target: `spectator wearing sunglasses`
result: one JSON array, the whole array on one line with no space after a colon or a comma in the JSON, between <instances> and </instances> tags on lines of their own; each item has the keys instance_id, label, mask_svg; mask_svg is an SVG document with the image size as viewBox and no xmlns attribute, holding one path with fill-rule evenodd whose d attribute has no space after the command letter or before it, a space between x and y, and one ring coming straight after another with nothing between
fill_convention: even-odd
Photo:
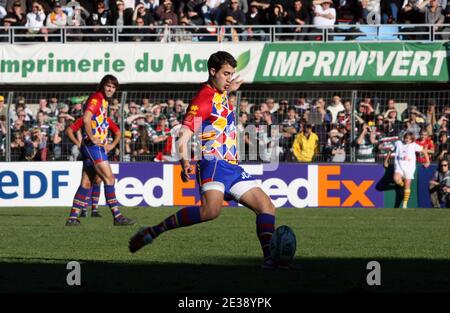
<instances>
[{"instance_id":1,"label":"spectator wearing sunglasses","mask_svg":"<svg viewBox=\"0 0 450 313\"><path fill-rule=\"evenodd\" d=\"M439 166L433 176L432 180L430 180L429 188L431 201L434 208L440 208L442 203L444 203L446 208L450 208L450 178L449 163L447 159L439 161Z\"/></svg>"}]
</instances>

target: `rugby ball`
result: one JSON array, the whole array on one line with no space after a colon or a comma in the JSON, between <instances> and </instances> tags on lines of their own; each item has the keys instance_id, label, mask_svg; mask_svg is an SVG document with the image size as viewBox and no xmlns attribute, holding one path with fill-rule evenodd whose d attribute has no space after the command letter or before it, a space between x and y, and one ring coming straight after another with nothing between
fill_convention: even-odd
<instances>
[{"instance_id":1,"label":"rugby ball","mask_svg":"<svg viewBox=\"0 0 450 313\"><path fill-rule=\"evenodd\" d=\"M276 262L288 262L292 260L295 254L296 250L296 238L295 234L289 226L283 225L277 228L274 232L271 239L270 244L270 251L272 259Z\"/></svg>"}]
</instances>

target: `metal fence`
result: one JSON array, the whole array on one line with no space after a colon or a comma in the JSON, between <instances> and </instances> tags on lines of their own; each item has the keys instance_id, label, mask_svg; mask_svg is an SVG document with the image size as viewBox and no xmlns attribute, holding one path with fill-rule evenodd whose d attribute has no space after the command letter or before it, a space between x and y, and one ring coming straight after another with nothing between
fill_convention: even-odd
<instances>
[{"instance_id":1,"label":"metal fence","mask_svg":"<svg viewBox=\"0 0 450 313\"><path fill-rule=\"evenodd\" d=\"M256 132L252 127L256 126L257 141L245 137L246 144L241 145L241 151L245 152L244 159L264 161L264 154L259 151L275 144L277 158L283 162L382 162L395 141L401 138L407 132L412 132L421 144L432 140L435 146L427 147L431 159L436 160L443 150L447 150L447 139L450 134L447 127L450 116L450 93L446 91L396 91L362 90L272 91L244 91L239 93L239 110L248 114L239 113L242 122L246 120L251 132ZM305 141L297 136L309 123L312 127L312 132L317 135L318 145L313 153L308 153ZM443 131L446 136L438 136ZM271 155L272 150L265 153Z\"/></svg>"},{"instance_id":2,"label":"metal fence","mask_svg":"<svg viewBox=\"0 0 450 313\"><path fill-rule=\"evenodd\" d=\"M77 160L80 153L78 147L73 145L65 133L65 131L77 118L81 117L84 103L89 95L87 92L80 92L40 91L38 92L12 92L8 93L8 106L6 122L9 135L6 134L5 142L6 160L16 161L23 160ZM122 94L118 93L119 100Z\"/></svg>"},{"instance_id":3,"label":"metal fence","mask_svg":"<svg viewBox=\"0 0 450 313\"><path fill-rule=\"evenodd\" d=\"M122 144L123 158L124 161L173 161L177 159L172 142L176 136L176 130L180 127L183 115L190 101L194 95L196 91L128 91L125 101L126 105L126 109L123 116L125 116L123 129L125 129L125 138Z\"/></svg>"},{"instance_id":4,"label":"metal fence","mask_svg":"<svg viewBox=\"0 0 450 313\"><path fill-rule=\"evenodd\" d=\"M413 132L417 139L423 142L434 141L434 147L428 147L432 160L447 156L449 147L450 91L313 90L298 91L294 90L249 90L230 95L229 100L235 105L238 123L239 153L243 161L269 162L274 157L281 162L381 162L393 143L408 131ZM75 92L42 91L38 92L11 92L4 94L5 105L0 108L0 160L6 161L45 160L78 160L80 150L68 138L64 131L82 114L82 108L88 96L88 92ZM176 160L175 141L182 117L196 90L166 91L145 90L141 91L123 91L117 94L110 108L110 116L122 130L120 144L108 154L111 161L148 161L163 162ZM307 126L311 125L313 135L308 136ZM199 147L194 139L192 144L195 149ZM110 142L115 135L110 134Z\"/></svg>"},{"instance_id":5,"label":"metal fence","mask_svg":"<svg viewBox=\"0 0 450 313\"><path fill-rule=\"evenodd\" d=\"M366 41L389 42L403 41L412 42L423 42L448 41L450 37L450 24L443 24L438 26L430 24L355 24L339 23L332 26L322 27L311 25L304 25L300 28L289 25L218 25L178 26L159 25L151 26L66 26L47 32L41 32L46 27L29 29L25 27L0 27L0 44L61 43L87 42L106 43L135 42L149 43L174 42L243 42L251 41L274 42L287 42L291 41L300 42L308 41L321 42L343 42Z\"/></svg>"}]
</instances>

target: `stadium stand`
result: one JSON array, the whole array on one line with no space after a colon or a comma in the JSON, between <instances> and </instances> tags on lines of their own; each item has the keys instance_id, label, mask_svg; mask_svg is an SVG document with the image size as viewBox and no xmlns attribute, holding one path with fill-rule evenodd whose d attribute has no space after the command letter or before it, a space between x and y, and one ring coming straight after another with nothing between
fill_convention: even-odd
<instances>
[{"instance_id":1,"label":"stadium stand","mask_svg":"<svg viewBox=\"0 0 450 313\"><path fill-rule=\"evenodd\" d=\"M405 131L413 131L419 141L422 130L426 130L434 143L438 143L444 131L449 136L448 122L450 118L449 91L385 91L363 90L296 91L278 90L265 91L250 90L238 92L231 96L231 101L238 104L237 113L241 130L241 159L248 161L270 161L265 156L274 154L282 162L298 162L294 149L294 140L311 123L313 132L317 134L319 140L316 153L311 161L326 162L362 162L361 153L364 148L365 158L381 162L390 141L402 136ZM10 94L13 100L10 111L2 115L2 156L9 152L11 161L28 160L76 160L80 152L67 139L63 131L81 114L82 107L87 98L86 92L15 92ZM174 160L174 138L188 104L195 91L122 91L112 105L111 116L125 132L119 149L110 153L111 160L164 162ZM369 133L363 135L363 144L356 143L365 125L370 128ZM10 122L11 137L9 150L7 142L6 120ZM252 132L256 132L257 142L251 142L247 137ZM26 148L34 141L39 142L39 148L34 149ZM434 161L439 155L437 146L434 155L430 155ZM334 158L336 149L343 156Z\"/></svg>"},{"instance_id":2,"label":"stadium stand","mask_svg":"<svg viewBox=\"0 0 450 313\"><path fill-rule=\"evenodd\" d=\"M449 36L449 9L446 1L429 0L408 2L371 0L307 0L275 1L261 0L257 1L245 0L186 0L74 1L1 1L0 6L0 43L61 42L120 42L141 41L146 42L233 41L328 41L353 40L357 41L380 40L446 40Z\"/></svg>"},{"instance_id":3,"label":"stadium stand","mask_svg":"<svg viewBox=\"0 0 450 313\"><path fill-rule=\"evenodd\" d=\"M408 3L399 8L398 2L358 1L303 0L299 1L247 1L243 0L211 1L192 0L182 1L81 1L0 1L0 41L4 44L29 44L35 42L52 42L101 41L105 42L138 41L176 42L183 41L350 41L446 40L448 29L443 23L448 22L449 6L431 1L426 6ZM264 161L264 152L288 163L298 161L296 138L309 123L318 137L318 144L312 161L356 162L364 155L367 160L379 161L384 153L386 138L400 136L407 130L412 130L419 137L422 129L427 130L431 139L437 142L442 131L446 132L450 110L447 106L449 94L443 91L392 92L355 90L341 91L250 91L238 91L234 97L243 135L248 125L258 134L257 142L252 142L246 137L241 138L242 158L248 161ZM65 136L64 131L80 114L87 96L87 92L65 92L49 90L41 92L13 92L0 94L0 160L76 160L79 154ZM194 91L182 91L141 92L128 90L121 92L112 107L113 118L125 133L120 147L110 153L111 160L134 161L173 161L174 137L182 116ZM335 26L319 27L316 17L326 11ZM427 10L436 10L441 25L434 27ZM368 133L356 144L365 124L370 127L373 139ZM383 24L370 24L374 12L382 17ZM407 14L409 6L416 6L414 18ZM388 110L388 103L393 101L395 106Z\"/></svg>"}]
</instances>

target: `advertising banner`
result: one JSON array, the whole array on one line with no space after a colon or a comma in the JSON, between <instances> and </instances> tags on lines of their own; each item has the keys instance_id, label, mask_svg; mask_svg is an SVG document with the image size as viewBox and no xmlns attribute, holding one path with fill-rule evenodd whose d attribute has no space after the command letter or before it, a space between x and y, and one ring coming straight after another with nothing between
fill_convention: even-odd
<instances>
[{"instance_id":1,"label":"advertising banner","mask_svg":"<svg viewBox=\"0 0 450 313\"><path fill-rule=\"evenodd\" d=\"M18 162L8 163L0 162L0 207L10 207L25 206L40 207L63 206L71 206L74 195L81 181L81 176L82 162Z\"/></svg>"},{"instance_id":2,"label":"advertising banner","mask_svg":"<svg viewBox=\"0 0 450 313\"><path fill-rule=\"evenodd\" d=\"M243 165L246 171L261 183L262 188L269 194L276 207L357 207L378 208L384 206L383 192L375 188L385 173L382 165L354 165L280 164L276 171L265 170L265 165ZM71 206L74 195L80 182L81 174L81 162L19 162L17 163L0 163L0 207L29 206ZM121 206L183 206L199 204L200 196L194 177L187 183L183 183L180 177L180 165L155 163L117 163L111 165L116 178L116 196ZM102 189L100 200L101 205L105 203ZM233 201L224 205L237 206Z\"/></svg>"},{"instance_id":3,"label":"advertising banner","mask_svg":"<svg viewBox=\"0 0 450 313\"><path fill-rule=\"evenodd\" d=\"M449 77L448 54L448 48L446 43L315 43L293 44L265 44L255 77L253 82L387 82L447 82Z\"/></svg>"},{"instance_id":4,"label":"advertising banner","mask_svg":"<svg viewBox=\"0 0 450 313\"><path fill-rule=\"evenodd\" d=\"M64 44L0 45L0 80L1 84L22 83L26 84L35 83L41 84L48 83L98 83L105 74L111 74L117 76L120 83L198 83L208 80L207 61L212 53L222 50L230 52L238 61L237 72L246 82L252 82L264 44L260 43L232 44L205 43L197 44L188 43L178 44L143 44L139 43L115 44L101 44L95 45L83 43Z\"/></svg>"},{"instance_id":5,"label":"advertising banner","mask_svg":"<svg viewBox=\"0 0 450 313\"><path fill-rule=\"evenodd\" d=\"M105 43L94 45L86 43L56 44L0 45L0 84L91 83L98 83L105 74L112 74L118 77L120 83L200 83L207 79L207 60L212 53L222 50L230 52L238 61L236 71L246 83L271 83L350 82L448 82L449 74L448 43L412 43L404 42L382 43L378 42L366 43L333 42L327 43L273 43L242 42L238 43L123 43L111 44Z\"/></svg>"}]
</instances>

